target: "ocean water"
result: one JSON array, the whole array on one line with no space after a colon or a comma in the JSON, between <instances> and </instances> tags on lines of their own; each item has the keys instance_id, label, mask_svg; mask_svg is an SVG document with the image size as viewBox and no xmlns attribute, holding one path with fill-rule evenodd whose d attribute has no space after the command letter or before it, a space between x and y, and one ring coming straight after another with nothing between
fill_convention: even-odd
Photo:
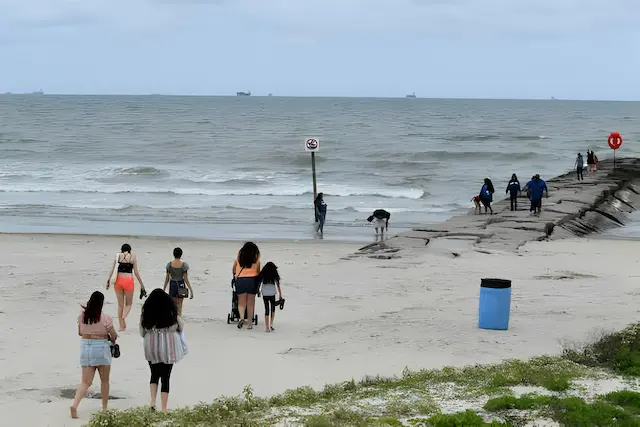
<instances>
[{"instance_id":1,"label":"ocean water","mask_svg":"<svg viewBox=\"0 0 640 427\"><path fill-rule=\"evenodd\" d=\"M217 97L0 95L0 232L35 232L148 235L222 239L314 239L311 158L302 148L306 137L317 137L322 145L317 157L318 190L323 192L329 208L325 239L371 241L373 233L365 219L375 208L390 210L392 231L400 231L421 224L438 222L471 208L470 198L479 191L483 177L491 177L499 193L513 172L524 180L537 172L547 179L571 169L577 152L592 148L601 159L612 156L605 139L613 129L621 133L625 141L618 155L640 155L640 103L621 102L311 98L251 97Z\"/></svg>"}]
</instances>

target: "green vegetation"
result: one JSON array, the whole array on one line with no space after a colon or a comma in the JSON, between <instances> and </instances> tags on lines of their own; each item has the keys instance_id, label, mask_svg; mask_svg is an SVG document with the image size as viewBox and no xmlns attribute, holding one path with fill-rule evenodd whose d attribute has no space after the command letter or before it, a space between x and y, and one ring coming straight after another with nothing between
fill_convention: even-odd
<instances>
[{"instance_id":1,"label":"green vegetation","mask_svg":"<svg viewBox=\"0 0 640 427\"><path fill-rule=\"evenodd\" d=\"M526 395L519 398L511 396L504 396L499 398L491 399L485 404L484 409L490 412L502 412L515 410L534 412L541 416L549 417L566 426L640 426L640 419L637 415L640 409L640 393L625 391L612 393L601 397L589 404L579 397L567 397L563 398L555 396Z\"/></svg>"},{"instance_id":2,"label":"green vegetation","mask_svg":"<svg viewBox=\"0 0 640 427\"><path fill-rule=\"evenodd\" d=\"M586 366L610 369L622 375L636 376L640 376L640 323L636 323L618 332L607 334L603 334L599 339L592 343L572 349L565 349L562 356L567 359Z\"/></svg>"},{"instance_id":3,"label":"green vegetation","mask_svg":"<svg viewBox=\"0 0 640 427\"><path fill-rule=\"evenodd\" d=\"M321 391L305 386L266 398L254 396L251 388L247 386L241 396L220 398L211 403L172 411L166 415L143 408L120 411L109 410L96 413L89 422L88 427L196 426L201 427L232 426L263 426L283 422L289 425L324 426L507 426L523 417L542 416L551 418L567 426L597 425L608 426L640 426L640 394L633 391L619 391L602 396L589 403L578 397L569 397L564 393L571 388L573 380L581 378L594 378L608 371L627 376L640 376L640 324L635 324L619 332L604 335L593 343L564 351L562 357L539 357L526 361L513 360L493 365L479 365L460 368L449 367L439 370L404 370L399 377L368 376L359 381L353 380L325 386ZM472 405L477 409L485 402L484 411L499 415L507 423L487 422L488 418L472 411L450 414L442 414L436 401L461 398L478 401ZM519 385L547 388L549 395L527 395L516 398L510 388ZM526 412L513 415L513 410Z\"/></svg>"}]
</instances>

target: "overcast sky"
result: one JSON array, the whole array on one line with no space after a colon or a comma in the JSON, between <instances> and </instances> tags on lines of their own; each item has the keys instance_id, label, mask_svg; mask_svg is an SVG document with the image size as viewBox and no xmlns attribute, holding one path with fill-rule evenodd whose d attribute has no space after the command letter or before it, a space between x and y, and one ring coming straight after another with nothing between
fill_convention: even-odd
<instances>
[{"instance_id":1,"label":"overcast sky","mask_svg":"<svg viewBox=\"0 0 640 427\"><path fill-rule=\"evenodd\" d=\"M0 91L22 92L42 89L48 93L145 93L222 95L250 89L254 94L333 96L401 96L413 92L422 97L521 98L551 98L640 100L640 0L0 0Z\"/></svg>"}]
</instances>

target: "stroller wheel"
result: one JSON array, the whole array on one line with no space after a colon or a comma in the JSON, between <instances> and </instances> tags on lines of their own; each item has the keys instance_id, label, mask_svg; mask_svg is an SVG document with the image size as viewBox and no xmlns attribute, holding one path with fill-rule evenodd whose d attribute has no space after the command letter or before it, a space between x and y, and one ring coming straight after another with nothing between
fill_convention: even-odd
<instances>
[{"instance_id":1,"label":"stroller wheel","mask_svg":"<svg viewBox=\"0 0 640 427\"><path fill-rule=\"evenodd\" d=\"M227 324L230 324L231 322L231 314L228 314L227 320Z\"/></svg>"},{"instance_id":2,"label":"stroller wheel","mask_svg":"<svg viewBox=\"0 0 640 427\"><path fill-rule=\"evenodd\" d=\"M258 325L258 316L256 315L254 315L254 325Z\"/></svg>"}]
</instances>

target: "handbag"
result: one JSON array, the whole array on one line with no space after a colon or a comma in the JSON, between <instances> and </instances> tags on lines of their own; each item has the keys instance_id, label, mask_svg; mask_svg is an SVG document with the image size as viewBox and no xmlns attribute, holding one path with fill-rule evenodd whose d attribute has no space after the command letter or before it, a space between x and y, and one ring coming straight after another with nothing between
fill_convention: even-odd
<instances>
[{"instance_id":1,"label":"handbag","mask_svg":"<svg viewBox=\"0 0 640 427\"><path fill-rule=\"evenodd\" d=\"M178 291L177 296L180 298L188 298L189 296L189 290L185 283L184 282L178 286Z\"/></svg>"},{"instance_id":2,"label":"handbag","mask_svg":"<svg viewBox=\"0 0 640 427\"><path fill-rule=\"evenodd\" d=\"M180 331L179 334L182 347L184 355L187 355L188 353L188 348L184 331Z\"/></svg>"}]
</instances>

